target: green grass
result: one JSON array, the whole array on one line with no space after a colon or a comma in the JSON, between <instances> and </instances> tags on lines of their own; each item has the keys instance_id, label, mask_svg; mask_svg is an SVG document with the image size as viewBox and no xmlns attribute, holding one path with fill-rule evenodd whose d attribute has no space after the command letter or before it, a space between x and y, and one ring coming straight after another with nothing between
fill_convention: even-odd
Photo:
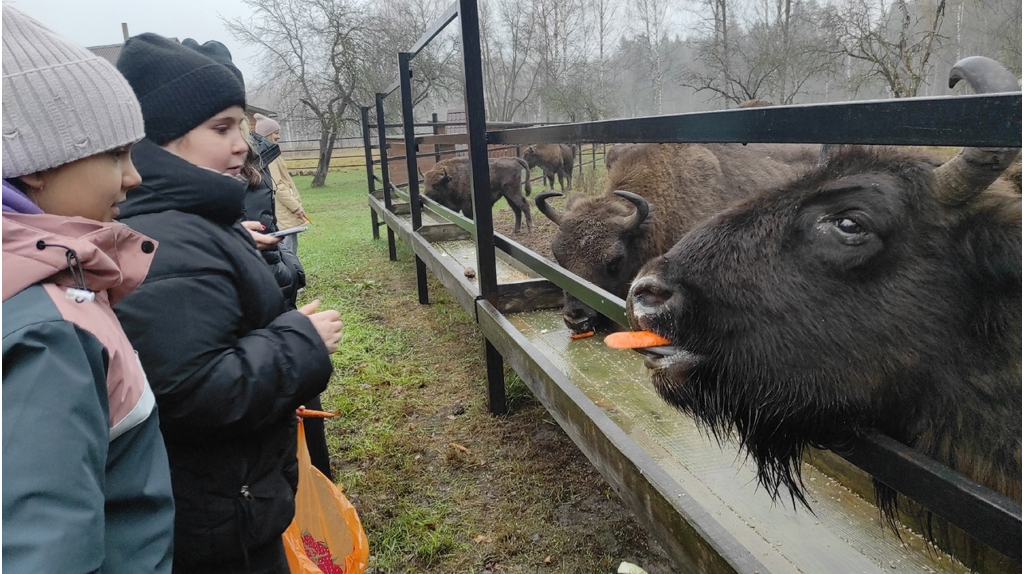
<instances>
[{"instance_id":1,"label":"green grass","mask_svg":"<svg viewBox=\"0 0 1024 574\"><path fill-rule=\"evenodd\" d=\"M499 418L488 414L481 336L472 319L432 276L428 279L431 305L418 305L412 251L399 241L396 262L389 262L386 239L372 240L365 171L330 172L325 188L310 189L310 177L296 177L304 207L314 223L299 237L299 254L308 275L300 304L319 298L322 309L338 309L345 324L342 343L332 358L335 370L323 400L325 409L339 409L343 415L325 422L335 477L357 509L371 544L370 574L425 572L476 574L480 572L613 572L620 559L646 565L651 574L670 571L655 568L666 561L588 462L533 397L525 383L506 367L509 414Z\"/></svg>"}]
</instances>

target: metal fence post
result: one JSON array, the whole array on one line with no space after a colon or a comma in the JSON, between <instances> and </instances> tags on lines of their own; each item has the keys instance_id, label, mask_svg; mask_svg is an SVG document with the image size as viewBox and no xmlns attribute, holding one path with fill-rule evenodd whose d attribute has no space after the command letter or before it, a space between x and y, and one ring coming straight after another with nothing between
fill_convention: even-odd
<instances>
[{"instance_id":1,"label":"metal fence post","mask_svg":"<svg viewBox=\"0 0 1024 574\"><path fill-rule=\"evenodd\" d=\"M376 105L381 177L385 207L388 211L393 212L387 154L387 147L384 109L383 102L386 94L380 93L376 93ZM389 225L387 232L388 240L389 259L392 261L397 261L396 245L394 232Z\"/></svg>"},{"instance_id":2,"label":"metal fence post","mask_svg":"<svg viewBox=\"0 0 1024 574\"><path fill-rule=\"evenodd\" d=\"M367 175L367 180L370 196L375 192L371 143L369 129L369 107L365 106L360 107L366 171ZM370 208L373 239L379 240L379 221L377 213L373 208Z\"/></svg>"},{"instance_id":3,"label":"metal fence post","mask_svg":"<svg viewBox=\"0 0 1024 574\"><path fill-rule=\"evenodd\" d=\"M440 129L438 117L436 113L432 113L431 119L431 123L433 123L432 132L433 135L439 135ZM439 144L433 144L434 158L435 164L440 162L442 160L441 157Z\"/></svg>"},{"instance_id":4,"label":"metal fence post","mask_svg":"<svg viewBox=\"0 0 1024 574\"><path fill-rule=\"evenodd\" d=\"M485 108L478 7L476 0L459 0L459 15L462 45L466 119L472 177L474 218L476 226L477 256L477 278L481 297L488 300L492 305L497 306L498 298L492 209L490 190ZM502 357L490 341L485 338L485 350L489 406L492 414L504 414L507 408Z\"/></svg>"},{"instance_id":5,"label":"metal fence post","mask_svg":"<svg viewBox=\"0 0 1024 574\"><path fill-rule=\"evenodd\" d=\"M411 87L412 72L410 68L410 53L401 51L398 55L403 124L403 130L406 152L406 159L408 178L408 188L411 212L412 226L413 230L418 232L422 226L422 217L419 193L417 149L415 133ZM418 297L420 304L429 304L429 299L427 287L426 266L419 255L415 255Z\"/></svg>"}]
</instances>

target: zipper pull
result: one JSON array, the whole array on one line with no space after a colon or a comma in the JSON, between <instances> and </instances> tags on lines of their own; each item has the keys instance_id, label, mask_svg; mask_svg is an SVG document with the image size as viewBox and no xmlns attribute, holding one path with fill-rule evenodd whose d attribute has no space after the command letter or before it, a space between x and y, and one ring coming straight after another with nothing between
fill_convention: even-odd
<instances>
[{"instance_id":1,"label":"zipper pull","mask_svg":"<svg viewBox=\"0 0 1024 574\"><path fill-rule=\"evenodd\" d=\"M254 498L249 489L248 485L243 485L241 488L240 493L243 497L244 498L248 500L252 500Z\"/></svg>"}]
</instances>

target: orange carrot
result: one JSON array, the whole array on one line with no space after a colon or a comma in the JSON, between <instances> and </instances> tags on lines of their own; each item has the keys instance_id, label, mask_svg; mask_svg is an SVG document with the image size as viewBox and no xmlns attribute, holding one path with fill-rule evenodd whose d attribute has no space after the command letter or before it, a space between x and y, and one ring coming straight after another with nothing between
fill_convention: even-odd
<instances>
[{"instance_id":1,"label":"orange carrot","mask_svg":"<svg viewBox=\"0 0 1024 574\"><path fill-rule=\"evenodd\" d=\"M302 418L332 418L340 415L340 410L330 411L331 412L326 411L314 410L301 408L296 410L297 415Z\"/></svg>"},{"instance_id":2,"label":"orange carrot","mask_svg":"<svg viewBox=\"0 0 1024 574\"><path fill-rule=\"evenodd\" d=\"M574 333L569 335L571 339L575 340L578 339L586 338L594 336L595 332L593 331L589 331L581 333Z\"/></svg>"},{"instance_id":3,"label":"orange carrot","mask_svg":"<svg viewBox=\"0 0 1024 574\"><path fill-rule=\"evenodd\" d=\"M619 349L634 349L670 345L671 341L651 331L628 331L626 332L618 332L608 335L604 340L605 344L612 348Z\"/></svg>"}]
</instances>

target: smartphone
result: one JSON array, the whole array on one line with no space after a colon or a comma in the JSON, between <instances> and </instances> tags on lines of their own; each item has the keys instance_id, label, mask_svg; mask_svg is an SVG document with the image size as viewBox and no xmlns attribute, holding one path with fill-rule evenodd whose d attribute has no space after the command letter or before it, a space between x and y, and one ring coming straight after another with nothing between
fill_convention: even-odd
<instances>
[{"instance_id":1,"label":"smartphone","mask_svg":"<svg viewBox=\"0 0 1024 574\"><path fill-rule=\"evenodd\" d=\"M295 234L300 233L307 230L309 226L302 226L298 227L294 227L277 231L275 232L266 234L271 237L282 237Z\"/></svg>"}]
</instances>

